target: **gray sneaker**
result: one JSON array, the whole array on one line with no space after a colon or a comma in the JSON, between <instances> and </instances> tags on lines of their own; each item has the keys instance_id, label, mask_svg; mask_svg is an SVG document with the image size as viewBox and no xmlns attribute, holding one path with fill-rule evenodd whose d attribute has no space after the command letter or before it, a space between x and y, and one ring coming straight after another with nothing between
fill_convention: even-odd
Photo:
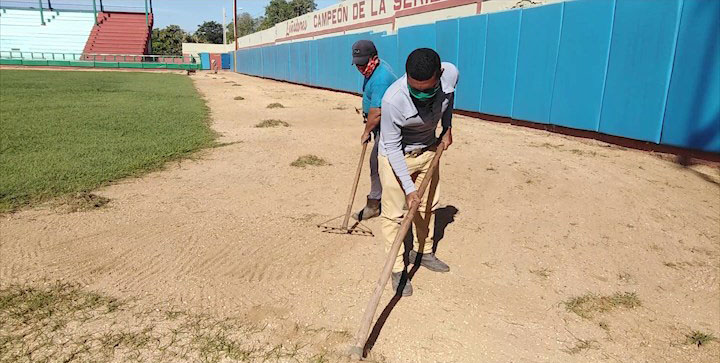
<instances>
[{"instance_id":1,"label":"gray sneaker","mask_svg":"<svg viewBox=\"0 0 720 363\"><path fill-rule=\"evenodd\" d=\"M393 289L396 294L401 294L402 297L407 297L413 295L413 290L410 281L406 272L402 271L403 272L396 272L392 273L392 283ZM402 291L399 290L399 285L402 289Z\"/></svg>"},{"instance_id":2,"label":"gray sneaker","mask_svg":"<svg viewBox=\"0 0 720 363\"><path fill-rule=\"evenodd\" d=\"M353 214L352 216L355 220L360 221L367 220L376 217L380 215L380 200L377 200L368 198L366 206L358 212Z\"/></svg>"},{"instance_id":3,"label":"gray sneaker","mask_svg":"<svg viewBox=\"0 0 720 363\"><path fill-rule=\"evenodd\" d=\"M432 271L437 272L450 272L450 267L445 263L436 257L434 253L424 254L419 254L413 250L409 252L409 264L417 264L418 260L418 257L420 257L420 265L427 268Z\"/></svg>"}]
</instances>

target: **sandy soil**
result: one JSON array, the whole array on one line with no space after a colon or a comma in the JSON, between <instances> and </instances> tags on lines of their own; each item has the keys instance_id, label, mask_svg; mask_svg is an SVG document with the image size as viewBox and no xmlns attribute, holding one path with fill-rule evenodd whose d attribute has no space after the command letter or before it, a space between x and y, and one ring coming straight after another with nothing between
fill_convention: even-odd
<instances>
[{"instance_id":1,"label":"sandy soil","mask_svg":"<svg viewBox=\"0 0 720 363\"><path fill-rule=\"evenodd\" d=\"M720 344L713 342L701 347L684 344L691 329L720 335L720 172L708 166L684 168L650 154L585 140L459 116L454 120L454 144L442 159L439 256L450 264L451 272L442 275L420 268L413 277L414 296L397 300L387 288L378 311L385 309L383 323L372 350L372 358L389 362L681 362L711 362L720 356ZM268 337L282 341L297 338L297 325L316 327L301 334L312 334L323 329L350 333L331 340L315 339L309 349L342 352L349 345L385 258L381 238L323 234L314 225L343 213L359 151L360 118L354 113L360 97L228 73L192 75L212 112L212 125L226 146L211 149L145 177L125 180L97 191L112 201L102 209L69 214L42 207L1 217L0 278L2 284L60 280L77 283L112 296L137 299L140 305L165 309L178 308L220 316L236 316L266 324ZM617 292L635 292L642 305L581 317L567 310L564 302L585 294L611 295ZM304 154L314 154L331 162L331 166L296 168L289 163ZM291 127L255 128L265 118L288 121ZM357 200L358 206L370 182L365 168ZM286 108L266 109L271 102L281 102ZM377 219L367 224L379 235Z\"/></svg>"}]
</instances>

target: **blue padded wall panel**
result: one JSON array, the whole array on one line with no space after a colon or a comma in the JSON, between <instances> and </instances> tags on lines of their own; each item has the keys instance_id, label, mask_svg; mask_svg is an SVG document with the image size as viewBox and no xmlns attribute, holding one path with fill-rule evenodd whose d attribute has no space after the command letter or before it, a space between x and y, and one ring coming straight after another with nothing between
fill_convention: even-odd
<instances>
[{"instance_id":1,"label":"blue padded wall panel","mask_svg":"<svg viewBox=\"0 0 720 363\"><path fill-rule=\"evenodd\" d=\"M318 61L318 81L317 85L321 87L329 87L331 74L330 66L331 56L328 56L333 53L332 46L332 38L323 38L318 40L317 39L318 47L318 53L317 57Z\"/></svg>"},{"instance_id":2,"label":"blue padded wall panel","mask_svg":"<svg viewBox=\"0 0 720 363\"><path fill-rule=\"evenodd\" d=\"M333 80L335 81L333 89L346 90L348 78L346 76L346 71L351 65L346 60L348 49L351 49L351 45L346 44L348 36L339 36L334 39L336 52L334 56L335 66L335 71L333 75Z\"/></svg>"},{"instance_id":3,"label":"blue padded wall panel","mask_svg":"<svg viewBox=\"0 0 720 363\"><path fill-rule=\"evenodd\" d=\"M484 113L502 116L511 116L512 110L519 38L519 27L521 15L521 10L503 12L488 14L488 20L485 63L480 111Z\"/></svg>"},{"instance_id":4,"label":"blue padded wall panel","mask_svg":"<svg viewBox=\"0 0 720 363\"><path fill-rule=\"evenodd\" d=\"M580 0L565 3L561 28L561 35L549 123L557 125L579 129L597 131L599 127L600 113L602 101L614 10L614 0Z\"/></svg>"},{"instance_id":5,"label":"blue padded wall panel","mask_svg":"<svg viewBox=\"0 0 720 363\"><path fill-rule=\"evenodd\" d=\"M449 62L457 66L458 52L458 29L459 19L448 19L450 20L438 21L436 24L436 50L440 56L441 61Z\"/></svg>"},{"instance_id":6,"label":"blue padded wall panel","mask_svg":"<svg viewBox=\"0 0 720 363\"><path fill-rule=\"evenodd\" d=\"M402 76L405 72L404 67L404 62L402 67L399 62L398 52L397 37L396 35L387 35L382 37L375 43L379 53L380 58L386 61L390 66L395 74L398 78Z\"/></svg>"},{"instance_id":7,"label":"blue padded wall panel","mask_svg":"<svg viewBox=\"0 0 720 363\"><path fill-rule=\"evenodd\" d=\"M662 123L675 46L677 25L679 21L680 0L649 1L643 0L623 0L617 2L613 30L610 55L603 101L599 131L604 133L659 143L660 139Z\"/></svg>"},{"instance_id":8,"label":"blue padded wall panel","mask_svg":"<svg viewBox=\"0 0 720 363\"><path fill-rule=\"evenodd\" d=\"M253 54L252 52L253 56L254 72L259 75L263 73L263 68L262 59L263 61L262 52L258 49L254 49Z\"/></svg>"},{"instance_id":9,"label":"blue padded wall panel","mask_svg":"<svg viewBox=\"0 0 720 363\"><path fill-rule=\"evenodd\" d=\"M480 112L480 105L483 82L483 76L485 61L485 48L487 29L487 15L481 15L459 19L459 44L463 44L458 48L458 68L460 72L459 82L456 91L455 106L459 109L476 112Z\"/></svg>"},{"instance_id":10,"label":"blue padded wall panel","mask_svg":"<svg viewBox=\"0 0 720 363\"><path fill-rule=\"evenodd\" d=\"M288 76L289 58L289 44L276 45L277 49L277 53L275 63L275 78L281 80L286 80Z\"/></svg>"},{"instance_id":11,"label":"blue padded wall panel","mask_svg":"<svg viewBox=\"0 0 720 363\"><path fill-rule=\"evenodd\" d=\"M550 111L559 43L563 4L556 4L523 10L521 26L514 100L512 118L543 123L548 123L550 118Z\"/></svg>"},{"instance_id":12,"label":"blue padded wall panel","mask_svg":"<svg viewBox=\"0 0 720 363\"><path fill-rule=\"evenodd\" d=\"M265 47L257 48L261 50L263 57L262 56L263 66L263 71L262 76L267 77L272 77L272 72L268 73L270 70L274 69L275 59L275 46L269 46Z\"/></svg>"},{"instance_id":13,"label":"blue padded wall panel","mask_svg":"<svg viewBox=\"0 0 720 363\"><path fill-rule=\"evenodd\" d=\"M289 70L287 79L292 82L300 82L302 69L303 69L304 63L301 59L300 48L300 43L296 42L288 44L289 49L289 53L288 66Z\"/></svg>"},{"instance_id":14,"label":"blue padded wall panel","mask_svg":"<svg viewBox=\"0 0 720 363\"><path fill-rule=\"evenodd\" d=\"M331 48L333 51L332 56L329 56L330 65L329 70L329 81L328 87L335 89L342 89L341 85L343 80L340 77L341 70L342 66L341 61L342 57L338 57L338 53L345 49L344 43L340 37L331 37Z\"/></svg>"},{"instance_id":15,"label":"blue padded wall panel","mask_svg":"<svg viewBox=\"0 0 720 363\"><path fill-rule=\"evenodd\" d=\"M280 49L280 45L271 46L270 52L271 60L266 62L263 60L263 64L269 66L263 69L265 75L270 78L278 79L279 67L280 60L281 54Z\"/></svg>"},{"instance_id":16,"label":"blue padded wall panel","mask_svg":"<svg viewBox=\"0 0 720 363\"><path fill-rule=\"evenodd\" d=\"M252 70L251 65L252 67L251 60L251 50L247 50L243 52L243 59L241 63L248 74L252 74Z\"/></svg>"},{"instance_id":17,"label":"blue padded wall panel","mask_svg":"<svg viewBox=\"0 0 720 363\"><path fill-rule=\"evenodd\" d=\"M317 57L318 41L308 41L309 63L308 72L309 70L309 79L308 84L317 86L318 84L317 75L318 77L318 55Z\"/></svg>"},{"instance_id":18,"label":"blue padded wall panel","mask_svg":"<svg viewBox=\"0 0 720 363\"><path fill-rule=\"evenodd\" d=\"M674 65L671 78L662 132L661 143L676 146L720 153L720 36L720 16L720 2L712 0L685 0L683 6Z\"/></svg>"},{"instance_id":19,"label":"blue padded wall panel","mask_svg":"<svg viewBox=\"0 0 720 363\"><path fill-rule=\"evenodd\" d=\"M436 37L435 24L429 24L423 25L402 28L399 29L397 34L398 42L398 66L404 70L406 61L409 54L416 49L425 47L435 49L436 47Z\"/></svg>"},{"instance_id":20,"label":"blue padded wall panel","mask_svg":"<svg viewBox=\"0 0 720 363\"><path fill-rule=\"evenodd\" d=\"M263 70L262 59L263 59L261 50L257 48L251 52L252 58L253 69L253 73L259 75L263 74Z\"/></svg>"},{"instance_id":21,"label":"blue padded wall panel","mask_svg":"<svg viewBox=\"0 0 720 363\"><path fill-rule=\"evenodd\" d=\"M249 49L245 54L245 56L246 68L249 74L253 75L257 75L255 72L255 60L254 49Z\"/></svg>"},{"instance_id":22,"label":"blue padded wall panel","mask_svg":"<svg viewBox=\"0 0 720 363\"><path fill-rule=\"evenodd\" d=\"M296 73L298 65L297 55L295 53L295 47L296 43L290 43L286 44L287 50L287 55L286 66L287 70L286 77L283 79L291 82L296 82Z\"/></svg>"},{"instance_id":23,"label":"blue padded wall panel","mask_svg":"<svg viewBox=\"0 0 720 363\"><path fill-rule=\"evenodd\" d=\"M303 62L302 67L302 71L301 82L305 84L310 84L311 80L311 67L310 42L306 41L301 43L300 47L301 61Z\"/></svg>"},{"instance_id":24,"label":"blue padded wall panel","mask_svg":"<svg viewBox=\"0 0 720 363\"><path fill-rule=\"evenodd\" d=\"M251 70L251 63L250 50L246 50L242 52L242 60L239 62L248 74L252 74Z\"/></svg>"},{"instance_id":25,"label":"blue padded wall panel","mask_svg":"<svg viewBox=\"0 0 720 363\"><path fill-rule=\"evenodd\" d=\"M210 57L209 53L199 53L201 62L201 68L205 70L210 69Z\"/></svg>"},{"instance_id":26,"label":"blue padded wall panel","mask_svg":"<svg viewBox=\"0 0 720 363\"><path fill-rule=\"evenodd\" d=\"M286 79L291 82L297 82L299 69L299 57L297 45L297 42L287 44L288 51L287 68L288 69Z\"/></svg>"},{"instance_id":27,"label":"blue padded wall panel","mask_svg":"<svg viewBox=\"0 0 720 363\"><path fill-rule=\"evenodd\" d=\"M248 70L247 63L248 65L247 58L247 50L238 50L236 59L237 63L237 70L245 73L249 73Z\"/></svg>"}]
</instances>

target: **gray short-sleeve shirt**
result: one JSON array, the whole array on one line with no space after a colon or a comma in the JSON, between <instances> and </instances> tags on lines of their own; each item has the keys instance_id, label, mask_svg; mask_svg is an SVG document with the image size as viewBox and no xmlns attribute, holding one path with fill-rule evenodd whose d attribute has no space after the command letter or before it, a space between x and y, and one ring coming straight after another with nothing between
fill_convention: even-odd
<instances>
[{"instance_id":1,"label":"gray short-sleeve shirt","mask_svg":"<svg viewBox=\"0 0 720 363\"><path fill-rule=\"evenodd\" d=\"M382 106L379 148L380 154L387 157L406 194L415 191L415 186L408 172L403 153L433 145L437 142L436 130L438 122L442 121L443 128L451 128L452 114L454 103L454 94L458 79L459 73L457 69L452 63L442 62L441 89L433 101L433 106L418 110L411 98L407 83L407 74L396 81L387 89L382 101Z\"/></svg>"}]
</instances>

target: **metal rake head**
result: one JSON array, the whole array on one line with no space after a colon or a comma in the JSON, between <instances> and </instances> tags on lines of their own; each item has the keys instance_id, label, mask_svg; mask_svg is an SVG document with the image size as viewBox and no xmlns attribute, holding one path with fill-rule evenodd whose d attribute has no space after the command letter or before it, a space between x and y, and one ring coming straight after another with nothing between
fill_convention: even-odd
<instances>
[{"instance_id":1,"label":"metal rake head","mask_svg":"<svg viewBox=\"0 0 720 363\"><path fill-rule=\"evenodd\" d=\"M345 215L341 215L327 221L317 225L318 227L322 229L322 232L338 234L344 234L364 236L373 237L374 235L371 229L361 223L362 222L357 221L345 227L342 226L342 223L337 223L336 221L346 216Z\"/></svg>"}]
</instances>

